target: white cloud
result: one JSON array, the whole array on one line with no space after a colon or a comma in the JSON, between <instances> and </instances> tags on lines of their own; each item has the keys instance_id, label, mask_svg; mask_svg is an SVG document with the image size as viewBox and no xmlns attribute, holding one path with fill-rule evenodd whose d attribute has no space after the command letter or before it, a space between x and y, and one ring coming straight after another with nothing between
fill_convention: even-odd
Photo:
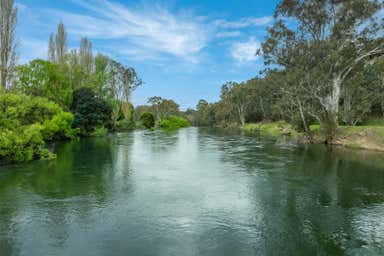
<instances>
[{"instance_id":1,"label":"white cloud","mask_svg":"<svg viewBox=\"0 0 384 256\"><path fill-rule=\"evenodd\" d=\"M241 35L241 32L239 31L224 31L216 33L216 37L219 38L224 38L237 37Z\"/></svg>"},{"instance_id":2,"label":"white cloud","mask_svg":"<svg viewBox=\"0 0 384 256\"><path fill-rule=\"evenodd\" d=\"M250 62L254 61L258 59L258 57L256 54L257 51L260 47L260 43L253 38L250 38L248 41L235 43L231 46L231 50L230 51L232 56L237 62L241 63Z\"/></svg>"},{"instance_id":3,"label":"white cloud","mask_svg":"<svg viewBox=\"0 0 384 256\"><path fill-rule=\"evenodd\" d=\"M266 17L256 18L253 17L243 18L237 21L215 20L215 25L220 28L226 28L237 29L255 26L264 26L268 25L273 21L273 17L269 16L264 16Z\"/></svg>"}]
</instances>

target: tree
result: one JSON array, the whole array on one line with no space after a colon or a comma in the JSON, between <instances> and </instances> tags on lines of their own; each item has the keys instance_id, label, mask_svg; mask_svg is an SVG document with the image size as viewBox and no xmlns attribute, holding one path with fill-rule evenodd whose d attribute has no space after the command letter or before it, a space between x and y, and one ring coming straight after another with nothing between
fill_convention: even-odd
<instances>
[{"instance_id":1,"label":"tree","mask_svg":"<svg viewBox=\"0 0 384 256\"><path fill-rule=\"evenodd\" d=\"M10 85L13 78L13 73L15 68L16 56L16 50L15 31L17 20L17 8L15 5L13 0L0 0L0 90L6 90Z\"/></svg>"},{"instance_id":2,"label":"tree","mask_svg":"<svg viewBox=\"0 0 384 256\"><path fill-rule=\"evenodd\" d=\"M277 6L275 14L276 21L273 27L269 29L267 38L262 46L266 64L277 65L285 70L295 69L295 73L299 71L301 79L296 81L297 86L302 87L311 98L316 100L317 108L311 113L320 123L326 134L326 142L332 142L338 125L339 108L342 91L346 80L358 65L367 64L372 64L375 59L384 54L383 39L376 36L384 31L375 18L380 6L377 1L363 0L336 1L332 0L282 0Z\"/></svg>"},{"instance_id":3,"label":"tree","mask_svg":"<svg viewBox=\"0 0 384 256\"><path fill-rule=\"evenodd\" d=\"M217 104L209 104L206 100L202 99L200 99L196 107L197 111L197 125L200 126L212 126L217 123L216 122L216 118L215 116L218 111L217 107Z\"/></svg>"},{"instance_id":4,"label":"tree","mask_svg":"<svg viewBox=\"0 0 384 256\"><path fill-rule=\"evenodd\" d=\"M100 95L104 95L104 88L109 78L109 75L107 71L109 60L110 59L106 56L101 54L97 54L94 59L93 78L93 83L96 89Z\"/></svg>"},{"instance_id":5,"label":"tree","mask_svg":"<svg viewBox=\"0 0 384 256\"><path fill-rule=\"evenodd\" d=\"M65 62L65 58L67 51L67 34L65 30L64 24L61 21L58 26L56 37L56 59L57 63L63 64Z\"/></svg>"},{"instance_id":6,"label":"tree","mask_svg":"<svg viewBox=\"0 0 384 256\"><path fill-rule=\"evenodd\" d=\"M171 115L178 115L179 113L179 105L175 102L173 100L167 99L162 99L162 100L158 106L158 108L160 119L166 118Z\"/></svg>"},{"instance_id":7,"label":"tree","mask_svg":"<svg viewBox=\"0 0 384 256\"><path fill-rule=\"evenodd\" d=\"M48 53L48 60L53 63L57 62L56 61L56 47L53 33L51 33L50 36L49 40Z\"/></svg>"},{"instance_id":8,"label":"tree","mask_svg":"<svg viewBox=\"0 0 384 256\"><path fill-rule=\"evenodd\" d=\"M71 106L72 98L72 90L67 75L58 64L50 63L52 62L37 59L32 61L28 64L19 66L17 70L18 78L16 84L16 90L29 95L45 97L59 104L63 108L67 109Z\"/></svg>"},{"instance_id":9,"label":"tree","mask_svg":"<svg viewBox=\"0 0 384 256\"><path fill-rule=\"evenodd\" d=\"M151 106L145 105L140 105L136 107L134 112L135 114L135 120L140 120L141 115L146 112L151 112Z\"/></svg>"},{"instance_id":10,"label":"tree","mask_svg":"<svg viewBox=\"0 0 384 256\"><path fill-rule=\"evenodd\" d=\"M163 99L159 96L154 96L149 98L148 97L147 103L151 105L153 109L153 111L155 114L155 119L159 119L159 106L161 103Z\"/></svg>"},{"instance_id":11,"label":"tree","mask_svg":"<svg viewBox=\"0 0 384 256\"><path fill-rule=\"evenodd\" d=\"M114 99L113 106L113 123L116 124L121 115L122 106L123 102L129 102L131 94L136 88L142 84L142 80L138 76L134 68L124 66L124 65L114 60L109 59L107 68L108 78L105 88L107 97Z\"/></svg>"},{"instance_id":12,"label":"tree","mask_svg":"<svg viewBox=\"0 0 384 256\"><path fill-rule=\"evenodd\" d=\"M226 103L229 107L229 111L231 111L237 118L240 124L244 126L246 119L245 121L246 116L249 112L252 102L253 104L255 92L255 88L252 84L248 83L243 83L239 84L234 82L226 82L222 87L222 93L221 97L222 101Z\"/></svg>"},{"instance_id":13,"label":"tree","mask_svg":"<svg viewBox=\"0 0 384 256\"><path fill-rule=\"evenodd\" d=\"M148 112L145 112L140 116L140 120L144 127L148 129L150 129L154 127L155 125L155 119L152 113Z\"/></svg>"},{"instance_id":14,"label":"tree","mask_svg":"<svg viewBox=\"0 0 384 256\"><path fill-rule=\"evenodd\" d=\"M364 117L371 111L372 107L376 102L380 100L381 92L380 93L381 82L375 70L372 66L364 66L366 67L361 67L352 74L350 78L345 81L345 85L341 93L341 109L340 113L341 119L345 124L354 126L355 125L362 122Z\"/></svg>"},{"instance_id":15,"label":"tree","mask_svg":"<svg viewBox=\"0 0 384 256\"><path fill-rule=\"evenodd\" d=\"M80 62L81 65L84 69L86 73L90 74L92 71L93 66L93 62L92 43L85 37L81 39L81 43L79 52Z\"/></svg>"},{"instance_id":16,"label":"tree","mask_svg":"<svg viewBox=\"0 0 384 256\"><path fill-rule=\"evenodd\" d=\"M91 134L96 128L101 127L111 128L111 120L112 108L110 104L106 101L95 94L92 89L83 87L83 88L78 89L73 92L73 101L71 109L74 114L75 119L74 122L74 127L80 128L82 134L87 135Z\"/></svg>"},{"instance_id":17,"label":"tree","mask_svg":"<svg viewBox=\"0 0 384 256\"><path fill-rule=\"evenodd\" d=\"M151 104L152 111L155 115L155 119L160 119L160 120L169 116L170 115L178 115L179 113L179 105L172 100L168 99L163 99L162 97L156 96L152 96L154 97L150 97L147 101L147 103Z\"/></svg>"}]
</instances>

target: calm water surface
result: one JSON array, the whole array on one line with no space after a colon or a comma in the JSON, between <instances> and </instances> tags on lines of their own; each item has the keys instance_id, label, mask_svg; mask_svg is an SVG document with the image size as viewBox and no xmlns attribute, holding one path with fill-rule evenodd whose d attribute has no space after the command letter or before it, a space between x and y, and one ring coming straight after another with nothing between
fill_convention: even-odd
<instances>
[{"instance_id":1,"label":"calm water surface","mask_svg":"<svg viewBox=\"0 0 384 256\"><path fill-rule=\"evenodd\" d=\"M138 131L132 133L116 134L106 138L85 139L75 142L64 143L54 146L59 158L53 161L0 167L0 255L82 255L176 255L378 255L384 255L384 154L371 152L328 149L322 146L312 146L305 148L277 145L272 141L249 136L227 134L219 131L190 128L173 133Z\"/></svg>"}]
</instances>

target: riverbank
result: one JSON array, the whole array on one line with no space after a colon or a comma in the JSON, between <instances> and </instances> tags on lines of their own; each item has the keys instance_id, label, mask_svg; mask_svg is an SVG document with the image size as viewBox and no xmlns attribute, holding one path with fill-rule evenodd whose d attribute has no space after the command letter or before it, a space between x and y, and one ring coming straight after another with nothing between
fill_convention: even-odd
<instances>
[{"instance_id":1,"label":"riverbank","mask_svg":"<svg viewBox=\"0 0 384 256\"><path fill-rule=\"evenodd\" d=\"M336 138L332 144L332 145L350 148L371 150L384 152L384 126L367 125L363 126L340 126L336 135ZM247 133L258 133L265 136L269 136L278 138L281 137L289 138L293 142L300 144L306 144L310 142L305 133L299 132L291 125L283 121L271 122L253 123L247 124L241 127L241 130ZM313 134L313 143L323 143L325 140L319 125L311 125L310 127Z\"/></svg>"}]
</instances>

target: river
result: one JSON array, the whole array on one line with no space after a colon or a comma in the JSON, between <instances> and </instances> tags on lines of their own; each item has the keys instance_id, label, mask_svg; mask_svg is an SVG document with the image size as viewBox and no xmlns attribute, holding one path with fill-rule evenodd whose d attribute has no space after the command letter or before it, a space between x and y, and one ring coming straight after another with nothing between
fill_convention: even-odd
<instances>
[{"instance_id":1,"label":"river","mask_svg":"<svg viewBox=\"0 0 384 256\"><path fill-rule=\"evenodd\" d=\"M54 147L58 157L51 161L37 161L25 164L0 167L0 255L82 255L168 255L230 255L384 255L384 153L330 148L320 145L301 147L277 144L274 140L209 129L189 128L170 133L159 131L142 131L114 134L104 138L92 138L63 143L57 143Z\"/></svg>"}]
</instances>

